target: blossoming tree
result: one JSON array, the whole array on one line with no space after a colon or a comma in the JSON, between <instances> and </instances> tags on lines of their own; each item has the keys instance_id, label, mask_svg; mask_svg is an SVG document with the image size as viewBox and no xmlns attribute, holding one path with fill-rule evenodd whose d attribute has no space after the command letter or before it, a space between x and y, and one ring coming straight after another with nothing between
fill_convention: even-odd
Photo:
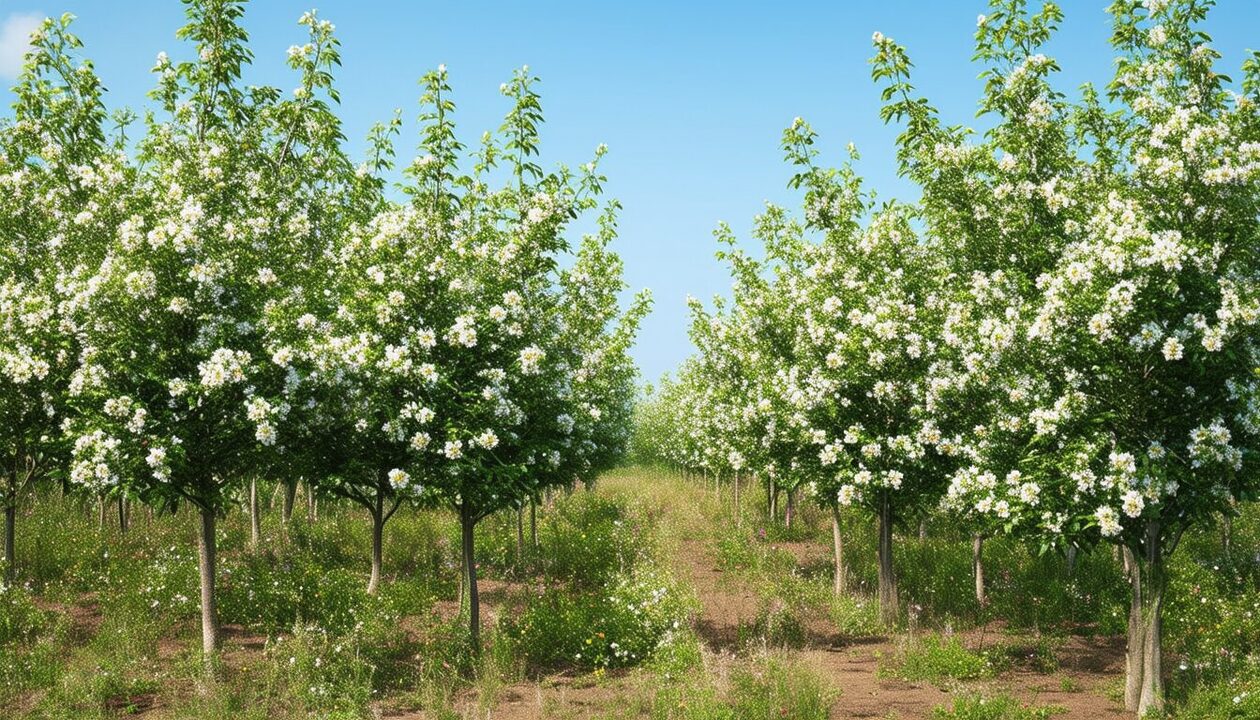
<instances>
[{"instance_id":1,"label":"blossoming tree","mask_svg":"<svg viewBox=\"0 0 1260 720\"><path fill-rule=\"evenodd\" d=\"M138 154L143 165L128 217L117 225L79 315L80 339L84 346L69 389L76 412L66 427L74 443L70 479L93 489L126 484L144 501L170 511L187 503L198 515L203 650L209 664L218 642L215 584L216 517L230 506L231 488L267 459L288 409L280 402L286 376L266 351L263 323L268 305L304 286L305 273L328 215L339 207L324 196L337 169L338 125L329 121L328 100L336 100L328 70L336 60L331 24L306 13L301 20L311 34L311 63L290 100L273 88L243 88L240 77L252 57L241 21L243 4L234 0L186 0L188 23L178 33L193 44L197 59L178 63L161 54L154 69L159 81L153 93L165 115L152 114Z\"/></svg>"},{"instance_id":2,"label":"blossoming tree","mask_svg":"<svg viewBox=\"0 0 1260 720\"><path fill-rule=\"evenodd\" d=\"M102 87L89 62L74 57L80 42L70 31L71 15L47 20L36 33L17 87L14 119L0 127L0 234L6 239L0 251L0 416L4 429L0 476L0 506L4 511L5 581L13 581L16 511L23 492L37 480L59 474L65 462L60 426L65 417L65 398L78 353L73 313L87 289L91 269L122 211L130 172L114 144L106 140Z\"/></svg>"},{"instance_id":3,"label":"blossoming tree","mask_svg":"<svg viewBox=\"0 0 1260 720\"><path fill-rule=\"evenodd\" d=\"M1257 201L1260 156L1256 104L1260 96L1260 63L1250 58L1235 90L1213 67L1218 56L1197 26L1210 4L1193 0L1121 0L1112 4L1117 70L1104 99L1089 85L1076 103L1053 89L1054 61L1039 52L1062 14L1052 3L1033 16L1018 0L1002 0L978 22L976 55L986 63L986 92L980 108L995 121L980 141L940 123L927 103L910 97L906 53L891 40L877 35L877 72L889 81L887 116L907 118L900 145L905 171L923 186L926 221L960 280L944 338L958 349L957 362L938 384L942 397L976 398L989 416L963 438L968 462L954 475L949 501L999 520L1004 529L1038 538L1042 545L1116 543L1129 556L1131 592L1125 705L1144 715L1162 710L1161 619L1167 560L1186 529L1232 510L1231 498L1253 498L1257 489L1252 465L1257 439L1255 323L1260 318Z\"/></svg>"}]
</instances>

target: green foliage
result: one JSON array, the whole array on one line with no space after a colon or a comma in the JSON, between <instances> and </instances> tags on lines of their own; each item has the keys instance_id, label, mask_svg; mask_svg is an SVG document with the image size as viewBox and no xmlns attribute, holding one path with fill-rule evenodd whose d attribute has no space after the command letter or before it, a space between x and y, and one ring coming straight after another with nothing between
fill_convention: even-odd
<instances>
[{"instance_id":1,"label":"green foliage","mask_svg":"<svg viewBox=\"0 0 1260 720\"><path fill-rule=\"evenodd\" d=\"M588 492L575 492L557 498L553 507L543 509L539 517L537 550L533 548L525 526L525 568L517 560L517 531L515 510L500 512L479 523L476 536L479 566L492 572L508 575L530 568L553 580L594 588L602 587L616 574L629 568L651 553L651 540L638 519L628 516L623 503ZM446 542L457 543L459 535L451 533Z\"/></svg>"},{"instance_id":2,"label":"green foliage","mask_svg":"<svg viewBox=\"0 0 1260 720\"><path fill-rule=\"evenodd\" d=\"M1175 717L1181 720L1241 720L1260 717L1260 669L1253 665L1248 668L1240 669L1233 675L1226 677L1218 676L1211 681L1192 686L1188 693L1178 705Z\"/></svg>"},{"instance_id":3,"label":"green foliage","mask_svg":"<svg viewBox=\"0 0 1260 720\"><path fill-rule=\"evenodd\" d=\"M830 693L816 674L770 656L764 662L737 669L732 675L731 706L734 718L798 718L802 720L822 720L829 717Z\"/></svg>"},{"instance_id":4,"label":"green foliage","mask_svg":"<svg viewBox=\"0 0 1260 720\"><path fill-rule=\"evenodd\" d=\"M828 604L828 616L835 627L841 634L852 637L860 637L877 635L885 629L880 619L878 605L870 600L849 595L833 596Z\"/></svg>"},{"instance_id":5,"label":"green foliage","mask_svg":"<svg viewBox=\"0 0 1260 720\"><path fill-rule=\"evenodd\" d=\"M965 648L957 637L951 636L943 638L936 635L929 635L916 640L912 639L899 652L890 665L881 665L880 672L912 681L927 681L938 685L951 680L971 680L992 677L1009 666L1009 660L1001 651L974 652Z\"/></svg>"},{"instance_id":6,"label":"green foliage","mask_svg":"<svg viewBox=\"0 0 1260 720\"><path fill-rule=\"evenodd\" d=\"M388 641L384 633L358 630L344 635L331 633L317 626L298 625L291 634L280 636L269 642L266 649L268 693L272 698L282 698L290 704L286 711L293 714L312 714L324 717L336 712L353 713L354 718L363 715L372 697L374 666L370 659L381 650L379 643Z\"/></svg>"},{"instance_id":7,"label":"green foliage","mask_svg":"<svg viewBox=\"0 0 1260 720\"><path fill-rule=\"evenodd\" d=\"M975 694L964 694L954 700L951 708L939 706L933 710L932 720L1046 720L1067 710L1056 706L1039 706L1026 704L1007 695L987 696Z\"/></svg>"},{"instance_id":8,"label":"green foliage","mask_svg":"<svg viewBox=\"0 0 1260 720\"><path fill-rule=\"evenodd\" d=\"M614 577L608 587L597 590L574 590L559 586L552 586L529 598L518 618L504 619L503 632L518 644L521 653L532 667L549 668L572 666L587 669L633 666L650 659L659 648L672 642L693 612L693 602L676 582L663 571L646 566Z\"/></svg>"},{"instance_id":9,"label":"green foliage","mask_svg":"<svg viewBox=\"0 0 1260 720\"><path fill-rule=\"evenodd\" d=\"M798 648L804 645L806 640L805 628L800 619L787 604L780 602L772 602L761 610L751 622L741 624L738 630L738 637L741 645L775 648Z\"/></svg>"},{"instance_id":10,"label":"green foliage","mask_svg":"<svg viewBox=\"0 0 1260 720\"><path fill-rule=\"evenodd\" d=\"M0 647L12 644L30 642L42 630L47 626L50 620L49 614L41 610L36 606L30 593L21 587L0 584Z\"/></svg>"},{"instance_id":11,"label":"green foliage","mask_svg":"<svg viewBox=\"0 0 1260 720\"><path fill-rule=\"evenodd\" d=\"M827 689L816 673L784 656L775 654L760 654L731 668L729 687L718 687L707 677L695 676L661 687L652 698L650 716L655 720L730 720L790 718L804 720L821 720L827 717L835 693Z\"/></svg>"}]
</instances>

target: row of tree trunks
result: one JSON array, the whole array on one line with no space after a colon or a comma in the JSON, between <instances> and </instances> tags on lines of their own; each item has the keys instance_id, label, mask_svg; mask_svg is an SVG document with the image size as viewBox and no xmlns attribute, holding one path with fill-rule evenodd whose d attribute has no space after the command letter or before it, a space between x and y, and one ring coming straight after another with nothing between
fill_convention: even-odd
<instances>
[{"instance_id":1,"label":"row of tree trunks","mask_svg":"<svg viewBox=\"0 0 1260 720\"><path fill-rule=\"evenodd\" d=\"M1116 546L1116 556L1130 585L1131 598L1127 638L1125 700L1126 708L1143 716L1162 712L1164 707L1162 664L1162 607L1166 584L1165 570L1159 523L1150 521L1141 554L1127 547ZM881 617L885 623L895 623L899 616L895 574L892 561L893 519L890 505L886 500L879 509L878 545L879 579L878 593ZM832 506L832 521L834 573L833 590L838 596L847 592L843 530L838 506ZM972 566L976 602L983 606L987 601L983 553L985 536L977 534L972 537ZM778 518L778 498L781 490L773 481L766 481L768 515L772 518ZM1232 529L1229 515L1223 516L1221 545L1227 554L1231 551ZM1077 547L1069 546L1066 551L1066 566L1069 576L1075 573L1079 552ZM784 517L785 526L790 527L795 515L795 495L789 491ZM920 541L926 537L926 522L920 521L918 530ZM735 514L738 519L738 478L737 474L735 481Z\"/></svg>"}]
</instances>

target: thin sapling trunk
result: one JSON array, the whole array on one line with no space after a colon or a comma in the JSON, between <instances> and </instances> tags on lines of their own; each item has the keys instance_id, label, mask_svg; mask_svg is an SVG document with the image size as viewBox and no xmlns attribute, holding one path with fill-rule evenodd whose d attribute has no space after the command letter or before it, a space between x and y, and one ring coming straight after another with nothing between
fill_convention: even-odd
<instances>
[{"instance_id":1,"label":"thin sapling trunk","mask_svg":"<svg viewBox=\"0 0 1260 720\"><path fill-rule=\"evenodd\" d=\"M218 627L215 585L216 561L216 518L212 509L200 508L200 527L198 535L198 543L201 601L202 643L203 654L207 675L211 672L213 667L214 655L218 647Z\"/></svg>"}]
</instances>

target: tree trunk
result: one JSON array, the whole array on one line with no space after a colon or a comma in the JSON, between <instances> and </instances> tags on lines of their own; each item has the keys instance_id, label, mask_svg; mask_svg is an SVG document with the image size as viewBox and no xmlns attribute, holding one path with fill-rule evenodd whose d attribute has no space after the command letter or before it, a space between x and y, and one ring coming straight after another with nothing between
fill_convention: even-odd
<instances>
[{"instance_id":1,"label":"tree trunk","mask_svg":"<svg viewBox=\"0 0 1260 720\"><path fill-rule=\"evenodd\" d=\"M1141 692L1137 710L1139 716L1156 715L1162 716L1164 709L1164 689L1162 673L1162 606L1166 584L1166 578L1161 543L1159 522L1148 520L1146 548L1145 588L1142 599L1143 655Z\"/></svg>"},{"instance_id":2,"label":"tree trunk","mask_svg":"<svg viewBox=\"0 0 1260 720\"><path fill-rule=\"evenodd\" d=\"M4 533L5 585L11 585L14 579L15 571L15 536L16 514L16 497L5 506L5 524Z\"/></svg>"},{"instance_id":3,"label":"tree trunk","mask_svg":"<svg viewBox=\"0 0 1260 720\"><path fill-rule=\"evenodd\" d=\"M892 526L893 522L891 502L886 496L881 502L879 516L879 533L878 558L879 562L878 585L880 616L883 622L890 625L896 623L899 613L892 553Z\"/></svg>"},{"instance_id":4,"label":"tree trunk","mask_svg":"<svg viewBox=\"0 0 1260 720\"><path fill-rule=\"evenodd\" d=\"M843 559L843 540L839 509L834 503L831 508L832 512L833 546L834 550L834 574L833 591L836 596L843 596L846 592L847 579Z\"/></svg>"},{"instance_id":5,"label":"tree trunk","mask_svg":"<svg viewBox=\"0 0 1260 720\"><path fill-rule=\"evenodd\" d=\"M1126 572L1130 585L1131 597L1128 621L1126 655L1125 659L1126 675L1124 699L1126 710L1136 711L1141 697L1142 686L1144 645L1142 617L1143 598L1141 573L1133 552L1125 545L1122 550Z\"/></svg>"},{"instance_id":6,"label":"tree trunk","mask_svg":"<svg viewBox=\"0 0 1260 720\"><path fill-rule=\"evenodd\" d=\"M773 480L767 480L768 501L769 515L772 522L776 520L778 511L777 506L778 492L778 488Z\"/></svg>"},{"instance_id":7,"label":"tree trunk","mask_svg":"<svg viewBox=\"0 0 1260 720\"><path fill-rule=\"evenodd\" d=\"M99 530L103 532L104 527L106 523L106 508L105 497L103 494L98 496L98 524Z\"/></svg>"},{"instance_id":8,"label":"tree trunk","mask_svg":"<svg viewBox=\"0 0 1260 720\"><path fill-rule=\"evenodd\" d=\"M125 497L120 493L117 498L117 508L120 532L122 534L126 534L128 527L128 521L126 503Z\"/></svg>"},{"instance_id":9,"label":"tree trunk","mask_svg":"<svg viewBox=\"0 0 1260 720\"><path fill-rule=\"evenodd\" d=\"M919 522L918 529L918 540L921 542L926 539L926 533L927 523L926 518L922 518Z\"/></svg>"},{"instance_id":10,"label":"tree trunk","mask_svg":"<svg viewBox=\"0 0 1260 720\"><path fill-rule=\"evenodd\" d=\"M317 499L310 483L306 482L304 487L306 498L306 517L308 522L313 523L318 520L317 507Z\"/></svg>"},{"instance_id":11,"label":"tree trunk","mask_svg":"<svg viewBox=\"0 0 1260 720\"><path fill-rule=\"evenodd\" d=\"M983 557L982 557L984 537L978 534L973 536L973 571L975 586L975 597L978 604L983 607L986 602Z\"/></svg>"},{"instance_id":12,"label":"tree trunk","mask_svg":"<svg viewBox=\"0 0 1260 720\"><path fill-rule=\"evenodd\" d=\"M741 524L740 491L741 478L739 473L734 474L734 489L733 502L736 527L738 528Z\"/></svg>"},{"instance_id":13,"label":"tree trunk","mask_svg":"<svg viewBox=\"0 0 1260 720\"><path fill-rule=\"evenodd\" d=\"M284 489L282 513L282 520L286 525L291 521L296 496L297 486L297 481L286 481Z\"/></svg>"},{"instance_id":14,"label":"tree trunk","mask_svg":"<svg viewBox=\"0 0 1260 720\"><path fill-rule=\"evenodd\" d=\"M479 597L477 582L477 574L475 558L474 537L475 522L471 509L466 505L462 505L461 510L462 545L466 579L465 584L469 618L469 638L474 654L479 655L480 646Z\"/></svg>"},{"instance_id":15,"label":"tree trunk","mask_svg":"<svg viewBox=\"0 0 1260 720\"><path fill-rule=\"evenodd\" d=\"M215 588L216 556L216 519L213 510L202 508L200 512L200 531L198 536L203 652L207 675L212 671L214 655L218 646L218 626Z\"/></svg>"},{"instance_id":16,"label":"tree trunk","mask_svg":"<svg viewBox=\"0 0 1260 720\"><path fill-rule=\"evenodd\" d=\"M1067 569L1067 573L1069 578L1073 577L1075 572L1077 562L1078 552L1077 546L1073 544L1068 546L1066 553Z\"/></svg>"},{"instance_id":17,"label":"tree trunk","mask_svg":"<svg viewBox=\"0 0 1260 720\"><path fill-rule=\"evenodd\" d=\"M785 523L785 528L791 529L795 515L796 505L796 488L792 488L786 492Z\"/></svg>"},{"instance_id":18,"label":"tree trunk","mask_svg":"<svg viewBox=\"0 0 1260 720\"><path fill-rule=\"evenodd\" d=\"M460 568L457 590L457 606L462 610L464 606L465 594L465 590L467 575L466 567L463 554L463 549L461 543Z\"/></svg>"},{"instance_id":19,"label":"tree trunk","mask_svg":"<svg viewBox=\"0 0 1260 720\"><path fill-rule=\"evenodd\" d=\"M381 579L382 569L384 513L383 500L378 497L376 506L371 510L372 522L372 541L371 574L367 589L368 594L373 595L377 593Z\"/></svg>"},{"instance_id":20,"label":"tree trunk","mask_svg":"<svg viewBox=\"0 0 1260 720\"><path fill-rule=\"evenodd\" d=\"M537 511L537 504L534 498L530 498L530 527L531 545L533 550L537 552L538 546Z\"/></svg>"},{"instance_id":21,"label":"tree trunk","mask_svg":"<svg viewBox=\"0 0 1260 720\"><path fill-rule=\"evenodd\" d=\"M251 550L257 552L260 544L261 526L260 511L258 497L257 478L252 478L250 482L249 499L249 508L251 531L251 538L250 542Z\"/></svg>"},{"instance_id":22,"label":"tree trunk","mask_svg":"<svg viewBox=\"0 0 1260 720\"><path fill-rule=\"evenodd\" d=\"M517 508L516 515L516 562L518 567L523 563L525 539L524 536L524 508L523 505Z\"/></svg>"}]
</instances>

